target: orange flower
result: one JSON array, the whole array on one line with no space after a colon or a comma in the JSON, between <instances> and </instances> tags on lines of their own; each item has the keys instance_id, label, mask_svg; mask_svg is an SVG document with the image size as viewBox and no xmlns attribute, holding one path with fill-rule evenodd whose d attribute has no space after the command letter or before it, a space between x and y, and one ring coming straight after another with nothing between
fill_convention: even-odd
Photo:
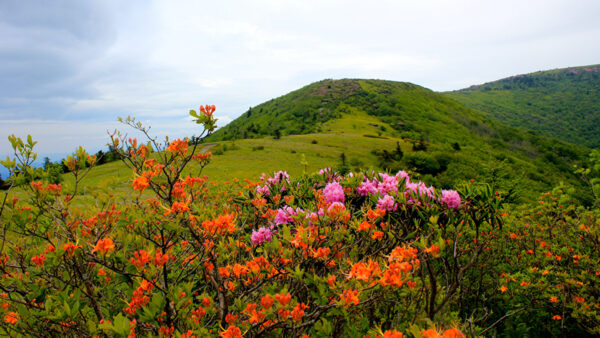
<instances>
[{"instance_id":1,"label":"orange flower","mask_svg":"<svg viewBox=\"0 0 600 338\"><path fill-rule=\"evenodd\" d=\"M240 328L239 328L235 326L230 326L229 328L221 333L221 337L226 338L241 338L242 336Z\"/></svg>"},{"instance_id":2,"label":"orange flower","mask_svg":"<svg viewBox=\"0 0 600 338\"><path fill-rule=\"evenodd\" d=\"M368 231L371 229L372 229L376 227L372 224L366 221L364 221L358 225L358 231Z\"/></svg>"},{"instance_id":3,"label":"orange flower","mask_svg":"<svg viewBox=\"0 0 600 338\"><path fill-rule=\"evenodd\" d=\"M336 278L336 276L335 275L331 275L328 279L327 281L330 287L333 288L335 284Z\"/></svg>"},{"instance_id":4,"label":"orange flower","mask_svg":"<svg viewBox=\"0 0 600 338\"><path fill-rule=\"evenodd\" d=\"M331 249L329 248L318 248L314 253L313 251L312 257L317 258L323 258L323 259L327 258L327 257L331 251Z\"/></svg>"},{"instance_id":5,"label":"orange flower","mask_svg":"<svg viewBox=\"0 0 600 338\"><path fill-rule=\"evenodd\" d=\"M508 288L507 287L503 285L503 286L500 287L500 291L503 293L507 291Z\"/></svg>"},{"instance_id":6,"label":"orange flower","mask_svg":"<svg viewBox=\"0 0 600 338\"><path fill-rule=\"evenodd\" d=\"M550 300L552 303L556 303L558 302L558 298L555 296L554 296L550 298Z\"/></svg>"},{"instance_id":7,"label":"orange flower","mask_svg":"<svg viewBox=\"0 0 600 338\"><path fill-rule=\"evenodd\" d=\"M188 149L188 142L184 140L178 139L173 141L172 141L167 149L168 151L172 152L176 152L181 154L184 155L187 153Z\"/></svg>"},{"instance_id":8,"label":"orange flower","mask_svg":"<svg viewBox=\"0 0 600 338\"><path fill-rule=\"evenodd\" d=\"M300 303L296 305L292 311L291 314L292 319L297 322L300 322L305 313L304 310L309 308L308 306L303 303Z\"/></svg>"},{"instance_id":9,"label":"orange flower","mask_svg":"<svg viewBox=\"0 0 600 338\"><path fill-rule=\"evenodd\" d=\"M372 234L371 238L375 240L377 240L381 239L384 235L384 233L380 231L376 231Z\"/></svg>"},{"instance_id":10,"label":"orange flower","mask_svg":"<svg viewBox=\"0 0 600 338\"><path fill-rule=\"evenodd\" d=\"M275 298L282 306L286 306L291 300L291 295L289 292L286 294L277 294L276 293Z\"/></svg>"},{"instance_id":11,"label":"orange flower","mask_svg":"<svg viewBox=\"0 0 600 338\"><path fill-rule=\"evenodd\" d=\"M63 250L67 252L68 255L72 255L74 252L76 250L80 248L81 248L81 246L73 244L74 243L70 242L63 245Z\"/></svg>"},{"instance_id":12,"label":"orange flower","mask_svg":"<svg viewBox=\"0 0 600 338\"><path fill-rule=\"evenodd\" d=\"M466 336L456 328L452 328L447 330L443 332L443 338L461 338Z\"/></svg>"},{"instance_id":13,"label":"orange flower","mask_svg":"<svg viewBox=\"0 0 600 338\"><path fill-rule=\"evenodd\" d=\"M10 324L16 324L17 322L20 318L19 314L14 312L9 312L5 315L4 320L4 322Z\"/></svg>"},{"instance_id":14,"label":"orange flower","mask_svg":"<svg viewBox=\"0 0 600 338\"><path fill-rule=\"evenodd\" d=\"M42 254L40 254L40 255L32 257L31 261L37 266L44 266L44 261L46 260L46 256Z\"/></svg>"},{"instance_id":15,"label":"orange flower","mask_svg":"<svg viewBox=\"0 0 600 338\"><path fill-rule=\"evenodd\" d=\"M170 210L168 210L163 214L166 216L167 216L173 213L178 214L178 213L182 213L186 211L190 211L190 208L188 207L188 203L184 201L179 201L181 202L174 202Z\"/></svg>"},{"instance_id":16,"label":"orange flower","mask_svg":"<svg viewBox=\"0 0 600 338\"><path fill-rule=\"evenodd\" d=\"M440 252L440 247L436 245L432 245L431 247L426 249L425 252L430 254L435 257L437 257Z\"/></svg>"},{"instance_id":17,"label":"orange flower","mask_svg":"<svg viewBox=\"0 0 600 338\"><path fill-rule=\"evenodd\" d=\"M225 318L225 320L228 324L232 324L233 323L237 320L238 316L239 315L234 315L230 313L228 313Z\"/></svg>"},{"instance_id":18,"label":"orange flower","mask_svg":"<svg viewBox=\"0 0 600 338\"><path fill-rule=\"evenodd\" d=\"M155 253L154 264L159 267L161 267L169 260L169 256L168 253L164 253L164 254L158 249L156 249Z\"/></svg>"},{"instance_id":19,"label":"orange flower","mask_svg":"<svg viewBox=\"0 0 600 338\"><path fill-rule=\"evenodd\" d=\"M97 243L95 247L92 251L93 252L99 251L105 253L111 251L115 248L114 244L111 238L108 238L104 239L100 239Z\"/></svg>"},{"instance_id":20,"label":"orange flower","mask_svg":"<svg viewBox=\"0 0 600 338\"><path fill-rule=\"evenodd\" d=\"M271 308L274 302L272 298L268 295L266 295L261 298L261 302L260 302L262 307L268 310L269 309Z\"/></svg>"},{"instance_id":21,"label":"orange flower","mask_svg":"<svg viewBox=\"0 0 600 338\"><path fill-rule=\"evenodd\" d=\"M441 337L437 331L435 329L431 328L431 329L421 331L421 335L422 334L424 338L441 338Z\"/></svg>"},{"instance_id":22,"label":"orange flower","mask_svg":"<svg viewBox=\"0 0 600 338\"><path fill-rule=\"evenodd\" d=\"M388 330L383 334L383 338L403 338L403 334L399 331L393 330Z\"/></svg>"},{"instance_id":23,"label":"orange flower","mask_svg":"<svg viewBox=\"0 0 600 338\"><path fill-rule=\"evenodd\" d=\"M558 315L554 315L552 318L553 320L557 320L557 321L562 319L562 316Z\"/></svg>"},{"instance_id":24,"label":"orange flower","mask_svg":"<svg viewBox=\"0 0 600 338\"><path fill-rule=\"evenodd\" d=\"M359 304L359 300L358 296L359 292L358 290L353 290L347 289L349 290L345 290L341 295L340 293L340 298L346 305L355 304L353 305L357 305Z\"/></svg>"},{"instance_id":25,"label":"orange flower","mask_svg":"<svg viewBox=\"0 0 600 338\"><path fill-rule=\"evenodd\" d=\"M152 258L150 254L149 254L144 250L134 251L134 257L130 258L130 262L139 270L143 268L143 266L149 262Z\"/></svg>"},{"instance_id":26,"label":"orange flower","mask_svg":"<svg viewBox=\"0 0 600 338\"><path fill-rule=\"evenodd\" d=\"M139 190L140 192L147 188L149 185L148 178L144 176L140 176L135 179L134 180L132 184L134 190Z\"/></svg>"}]
</instances>

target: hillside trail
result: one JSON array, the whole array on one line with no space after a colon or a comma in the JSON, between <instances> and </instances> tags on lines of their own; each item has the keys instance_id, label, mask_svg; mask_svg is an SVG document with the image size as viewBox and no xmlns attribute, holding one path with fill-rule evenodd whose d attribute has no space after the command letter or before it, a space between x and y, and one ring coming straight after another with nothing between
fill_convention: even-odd
<instances>
[{"instance_id":1,"label":"hillside trail","mask_svg":"<svg viewBox=\"0 0 600 338\"><path fill-rule=\"evenodd\" d=\"M213 144L207 144L203 145L203 147L200 152L203 153L204 153L217 144L215 143L211 143Z\"/></svg>"}]
</instances>

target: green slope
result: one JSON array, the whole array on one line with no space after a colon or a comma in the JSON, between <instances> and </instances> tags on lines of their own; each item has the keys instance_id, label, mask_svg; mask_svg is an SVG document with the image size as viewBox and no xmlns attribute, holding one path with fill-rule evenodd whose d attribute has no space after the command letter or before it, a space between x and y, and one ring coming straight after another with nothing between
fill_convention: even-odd
<instances>
[{"instance_id":1,"label":"green slope","mask_svg":"<svg viewBox=\"0 0 600 338\"><path fill-rule=\"evenodd\" d=\"M485 112L490 116L512 126L521 127L533 130L543 135L554 137L570 142L596 148L600 148L600 65L578 67L537 72L523 75L519 75L480 85L443 94L452 98L472 108Z\"/></svg>"},{"instance_id":2,"label":"green slope","mask_svg":"<svg viewBox=\"0 0 600 338\"><path fill-rule=\"evenodd\" d=\"M399 140L405 155L400 161L392 159L386 163L381 156L373 161L362 161L366 165L374 165L391 169L413 169L422 174L430 182L446 187L471 178L486 181L492 181L503 187L513 186L524 195L533 196L538 192L548 189L563 179L578 187L580 183L572 172L572 165L582 159L588 151L586 148L544 137L516 128L508 127L443 95L413 84L389 81L344 79L340 80L324 80L256 106L214 134L210 141L241 139L262 138L280 134L284 135L312 134L327 138L336 135L346 135L346 140L337 153L359 150L364 156L384 149L360 145L356 143L366 138L385 137L392 145ZM425 145L426 150L418 150L421 144ZM393 146L386 149L390 154L394 150Z\"/></svg>"},{"instance_id":3,"label":"green slope","mask_svg":"<svg viewBox=\"0 0 600 338\"><path fill-rule=\"evenodd\" d=\"M353 170L367 168L412 171L411 177L419 176L427 183L443 188L449 188L470 180L492 183L497 190L512 191L523 201L536 199L540 192L548 191L561 180L583 192L579 195L583 201L589 200L578 177L573 173L572 165L581 162L588 153L589 149L506 126L449 98L414 84L374 80L324 80L259 105L221 129L208 139L204 149L210 148L214 155L212 163L203 171L211 180L223 182L236 178L256 180L261 174L285 169L294 177L306 172L310 174L326 166ZM88 203L95 203L94 193L100 189L119 198L125 198L132 178L131 172L121 163L115 162L96 167L79 187L86 189ZM279 130L280 139L273 138L273 130ZM65 186L71 186L69 175L65 175ZM342 156L346 163L342 167Z\"/></svg>"}]
</instances>

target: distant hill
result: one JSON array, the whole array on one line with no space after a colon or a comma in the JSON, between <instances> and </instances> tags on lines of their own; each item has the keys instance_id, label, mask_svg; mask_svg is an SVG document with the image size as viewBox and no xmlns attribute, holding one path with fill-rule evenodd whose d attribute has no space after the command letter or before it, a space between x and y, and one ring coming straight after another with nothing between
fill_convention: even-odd
<instances>
[{"instance_id":1,"label":"distant hill","mask_svg":"<svg viewBox=\"0 0 600 338\"><path fill-rule=\"evenodd\" d=\"M470 107L484 112L508 125L530 129L544 135L595 148L600 148L600 65L587 66L544 71L515 76L456 91L443 93L446 96L452 98Z\"/></svg>"},{"instance_id":2,"label":"distant hill","mask_svg":"<svg viewBox=\"0 0 600 338\"><path fill-rule=\"evenodd\" d=\"M276 139L282 136L308 134L318 136L319 144L329 137L344 135L346 140L338 152L353 150L353 154L379 154L379 167L386 167L391 170L400 169L412 169L420 173L430 182L442 186L450 186L470 178L523 190L523 195L532 195L556 185L561 179L576 185L581 184L572 172L572 164L579 162L587 154L588 149L507 126L446 96L413 84L392 81L344 79L320 81L253 107L226 126L220 129L210 138L208 142L261 138ZM394 149L369 148L362 140L380 138L399 144L404 156L398 159L393 156Z\"/></svg>"}]
</instances>

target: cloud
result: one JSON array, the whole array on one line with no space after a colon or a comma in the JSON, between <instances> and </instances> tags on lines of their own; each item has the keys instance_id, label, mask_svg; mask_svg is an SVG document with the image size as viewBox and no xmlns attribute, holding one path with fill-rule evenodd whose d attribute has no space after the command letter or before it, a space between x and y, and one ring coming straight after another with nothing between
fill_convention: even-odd
<instances>
[{"instance_id":1,"label":"cloud","mask_svg":"<svg viewBox=\"0 0 600 338\"><path fill-rule=\"evenodd\" d=\"M574 2L554 0L487 2L472 0L411 2L386 0L371 2L350 0L310 1L128 1L25 1L10 0L0 2L0 153L7 151L6 136L11 133L42 135L45 151L54 152L76 145L76 139L93 147L102 147L101 139L119 116L134 115L152 124L158 132L184 135L190 131L185 123L187 111L201 104L215 104L222 123L233 118L255 105L324 78L376 78L412 82L436 90L451 90L516 74L544 69L597 63L600 47L595 41L600 32L600 2L588 0Z\"/></svg>"}]
</instances>

